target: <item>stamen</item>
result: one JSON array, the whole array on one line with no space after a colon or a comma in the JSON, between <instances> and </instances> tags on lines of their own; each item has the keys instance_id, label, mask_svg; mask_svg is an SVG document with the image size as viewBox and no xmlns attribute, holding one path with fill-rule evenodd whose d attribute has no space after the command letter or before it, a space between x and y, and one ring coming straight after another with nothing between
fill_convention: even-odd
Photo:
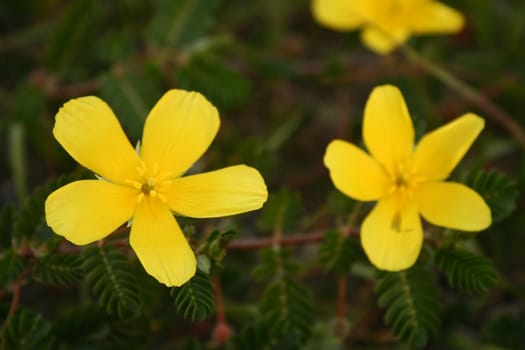
<instances>
[{"instance_id":1,"label":"stamen","mask_svg":"<svg viewBox=\"0 0 525 350\"><path fill-rule=\"evenodd\" d=\"M128 179L127 179L123 182L139 190L142 188L142 184L139 182L134 180Z\"/></svg>"},{"instance_id":2,"label":"stamen","mask_svg":"<svg viewBox=\"0 0 525 350\"><path fill-rule=\"evenodd\" d=\"M141 203L141 201L142 201L144 197L144 193L142 191L137 198L137 203Z\"/></svg>"}]
</instances>

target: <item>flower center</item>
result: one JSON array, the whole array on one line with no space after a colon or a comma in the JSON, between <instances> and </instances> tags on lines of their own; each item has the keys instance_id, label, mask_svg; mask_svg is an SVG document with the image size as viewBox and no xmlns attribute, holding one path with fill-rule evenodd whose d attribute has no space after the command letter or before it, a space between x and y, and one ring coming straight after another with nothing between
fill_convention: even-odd
<instances>
[{"instance_id":1,"label":"flower center","mask_svg":"<svg viewBox=\"0 0 525 350\"><path fill-rule=\"evenodd\" d=\"M151 168L147 168L145 163L143 163L138 167L136 168L137 172L135 179L129 179L125 181L129 185L138 190L137 202L141 202L144 198L144 197L157 198L166 203L166 197L162 194L164 185L168 184L171 180L168 180L169 174L158 174L158 165L156 164Z\"/></svg>"},{"instance_id":2,"label":"flower center","mask_svg":"<svg viewBox=\"0 0 525 350\"><path fill-rule=\"evenodd\" d=\"M397 193L405 197L411 198L416 185L419 181L417 179L410 166L409 162L399 162L395 167L390 175L391 181L392 181L391 186L390 193Z\"/></svg>"},{"instance_id":3,"label":"flower center","mask_svg":"<svg viewBox=\"0 0 525 350\"><path fill-rule=\"evenodd\" d=\"M141 190L143 194L148 195L152 192L156 192L154 191L154 187L155 179L150 177L151 178L148 178L146 182L142 183Z\"/></svg>"}]
</instances>

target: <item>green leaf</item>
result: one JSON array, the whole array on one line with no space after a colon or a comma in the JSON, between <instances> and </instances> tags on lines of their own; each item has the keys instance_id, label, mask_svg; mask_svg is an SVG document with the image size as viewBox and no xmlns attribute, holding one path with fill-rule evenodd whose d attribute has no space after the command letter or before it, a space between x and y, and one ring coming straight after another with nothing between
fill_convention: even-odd
<instances>
[{"instance_id":1,"label":"green leaf","mask_svg":"<svg viewBox=\"0 0 525 350\"><path fill-rule=\"evenodd\" d=\"M109 314L117 315L121 318L134 317L140 312L140 304L135 277L133 275L130 268L130 263L124 254L112 247L106 246L93 246L86 249L83 254L84 260L82 265L86 273L86 281L91 287L92 292L98 297L99 304L105 308Z\"/></svg>"},{"instance_id":2,"label":"green leaf","mask_svg":"<svg viewBox=\"0 0 525 350\"><path fill-rule=\"evenodd\" d=\"M49 194L66 183L71 181L72 176L64 176L47 184L36 188L33 192L30 197L25 200L15 214L13 226L13 238L19 240L34 237L44 224L44 204Z\"/></svg>"},{"instance_id":3,"label":"green leaf","mask_svg":"<svg viewBox=\"0 0 525 350\"><path fill-rule=\"evenodd\" d=\"M197 273L187 282L183 286L172 288L170 295L175 299L175 303L178 313L184 316L184 318L189 319L193 321L198 320L203 320L210 317L214 313L215 303L213 286L208 275L197 269Z\"/></svg>"},{"instance_id":4,"label":"green leaf","mask_svg":"<svg viewBox=\"0 0 525 350\"><path fill-rule=\"evenodd\" d=\"M410 269L398 272L387 272L381 271L375 289L380 307L385 308L385 321L400 340L404 341L414 348L421 348L425 346L431 336L436 335L440 326L438 290L434 281L432 272L421 266L415 265Z\"/></svg>"},{"instance_id":5,"label":"green leaf","mask_svg":"<svg viewBox=\"0 0 525 350\"><path fill-rule=\"evenodd\" d=\"M238 72L228 67L225 63L210 57L204 57L196 56L191 58L190 62L176 71L176 79L180 87L189 90L199 91L209 99L213 104L223 108L229 108L241 105L247 98L251 90L250 82Z\"/></svg>"},{"instance_id":6,"label":"green leaf","mask_svg":"<svg viewBox=\"0 0 525 350\"><path fill-rule=\"evenodd\" d=\"M290 251L285 249L273 250L275 249L266 249L261 252L262 262L254 273L259 280L270 279L271 281L265 291L259 307L260 311L260 322L265 329L264 332L272 339L271 343L274 344L285 335L289 333L296 333L300 340L304 343L310 335L313 321L313 313L312 298L309 290L295 279L291 272L297 271L297 265L292 261Z\"/></svg>"},{"instance_id":7,"label":"green leaf","mask_svg":"<svg viewBox=\"0 0 525 350\"><path fill-rule=\"evenodd\" d=\"M448 282L451 287L456 288L462 292L473 295L486 294L495 286L498 280L498 274L496 269L491 261L481 256L465 250L444 247L439 249L435 255L435 261L438 268L446 274Z\"/></svg>"},{"instance_id":8,"label":"green leaf","mask_svg":"<svg viewBox=\"0 0 525 350\"><path fill-rule=\"evenodd\" d=\"M508 176L495 170L480 170L480 171L469 174L462 180L465 184L473 189L477 192L484 198L491 210L492 214L492 222L496 223L500 222L511 214L515 210L519 192L516 183L508 178Z\"/></svg>"},{"instance_id":9,"label":"green leaf","mask_svg":"<svg viewBox=\"0 0 525 350\"><path fill-rule=\"evenodd\" d=\"M50 255L43 258L38 261L33 271L33 276L35 279L44 283L53 284L71 284L79 281L83 278L84 272L82 265L82 260L78 255L72 254L62 254L60 255Z\"/></svg>"},{"instance_id":10,"label":"green leaf","mask_svg":"<svg viewBox=\"0 0 525 350\"><path fill-rule=\"evenodd\" d=\"M290 232L295 229L300 218L301 208L301 200L300 195L296 192L292 192L285 188L277 192L270 193L268 201L264 206L258 225L261 229L269 231L278 230L282 232Z\"/></svg>"},{"instance_id":11,"label":"green leaf","mask_svg":"<svg viewBox=\"0 0 525 350\"><path fill-rule=\"evenodd\" d=\"M335 273L340 276L349 273L353 261L355 261L359 253L360 245L354 238L344 236L338 231L327 231L325 235L324 239L319 248L319 257L321 262L328 271Z\"/></svg>"},{"instance_id":12,"label":"green leaf","mask_svg":"<svg viewBox=\"0 0 525 350\"><path fill-rule=\"evenodd\" d=\"M226 231L222 231L214 230L208 237L206 241L205 246L203 250L212 261L214 268L219 268L222 266L222 262L227 252L227 246L229 242L233 239L237 232L230 230Z\"/></svg>"},{"instance_id":13,"label":"green leaf","mask_svg":"<svg viewBox=\"0 0 525 350\"><path fill-rule=\"evenodd\" d=\"M2 335L3 340L2 344L4 350L27 350L31 349L40 350L51 349L55 341L54 337L51 333L51 324L42 317L41 315L31 311L25 310L21 310L11 317L8 321Z\"/></svg>"},{"instance_id":14,"label":"green leaf","mask_svg":"<svg viewBox=\"0 0 525 350\"><path fill-rule=\"evenodd\" d=\"M148 41L154 44L158 47L182 47L188 45L202 36L208 29L213 20L214 14L219 4L219 0L156 0L154 3L155 12L147 30Z\"/></svg>"},{"instance_id":15,"label":"green leaf","mask_svg":"<svg viewBox=\"0 0 525 350\"><path fill-rule=\"evenodd\" d=\"M313 315L312 298L309 290L290 276L285 276L272 283L266 290L262 299L260 306L261 317L264 323L272 337L280 338L288 333L296 332L303 343L310 337L313 320Z\"/></svg>"},{"instance_id":16,"label":"green leaf","mask_svg":"<svg viewBox=\"0 0 525 350\"><path fill-rule=\"evenodd\" d=\"M0 285L5 286L11 283L21 276L24 268L24 258L12 250L8 249L3 252L0 258Z\"/></svg>"}]
</instances>

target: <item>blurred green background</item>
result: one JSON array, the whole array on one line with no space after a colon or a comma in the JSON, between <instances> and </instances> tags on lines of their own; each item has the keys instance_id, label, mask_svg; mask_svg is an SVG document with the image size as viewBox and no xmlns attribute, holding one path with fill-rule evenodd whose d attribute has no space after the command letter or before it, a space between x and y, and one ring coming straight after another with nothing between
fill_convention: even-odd
<instances>
[{"instance_id":1,"label":"blurred green background","mask_svg":"<svg viewBox=\"0 0 525 350\"><path fill-rule=\"evenodd\" d=\"M199 91L217 106L221 115L221 130L198 167L204 171L240 163L256 167L263 174L270 191L270 199L264 211L224 220L206 220L191 222L197 232L228 228L236 229L238 238L271 235L278 211L285 212L281 230L286 234L331 230L354 204L335 191L321 160L328 142L336 137L359 143L362 112L369 93L377 84L395 83L404 94L419 136L471 110L486 118L487 126L453 176L458 178L477 169L497 169L512 179L512 193L524 192L525 182L524 149L502 126L399 53L379 57L360 44L358 32L338 33L322 27L313 21L308 0L106 0L8 0L0 2L0 173L0 205L22 207L33 212L33 221L41 225L43 208L23 206L34 191L64 175L88 177L54 140L51 132L56 111L67 99L87 95L99 95L113 108L133 144L139 140L147 112L167 89L180 88ZM443 307L441 331L429 344L431 349L522 349L525 330L525 218L522 197L503 204L509 216L464 245L493 260L501 276L496 288L484 296L465 296L447 287L445 278L437 273ZM508 112L520 124L525 126L525 4L522 0L463 0L443 1L460 10L466 17L466 28L458 35L412 38L409 43L416 51L465 81ZM110 348L201 349L219 347L213 344L214 319L194 324L177 316L166 291L152 281L143 281L152 294L150 310L130 327L93 312L81 320L86 332L65 327L78 301L90 299L86 287L49 287L30 282L23 288L21 304L41 313L53 326L49 331L59 338L57 348L91 349ZM346 293L348 328L343 338L334 329L337 278L323 271L318 261L316 244L291 249L298 265L296 274L311 291L314 321L308 349L317 349L402 347L382 321L382 312L372 294L374 284L371 268L363 257L351 275ZM254 316L265 282L254 282L251 275L259 261L257 251L228 251L221 276L228 320L238 336ZM0 304L3 316L8 311L11 298L3 293ZM38 241L47 243L52 234L40 226ZM2 232L0 248L7 252L11 238ZM2 288L10 285L4 277Z\"/></svg>"}]
</instances>

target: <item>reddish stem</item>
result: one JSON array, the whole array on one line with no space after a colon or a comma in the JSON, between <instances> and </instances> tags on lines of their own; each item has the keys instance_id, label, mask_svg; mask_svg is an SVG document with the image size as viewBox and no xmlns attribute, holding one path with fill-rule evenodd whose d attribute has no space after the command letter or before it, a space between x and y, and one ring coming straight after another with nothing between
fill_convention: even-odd
<instances>
[{"instance_id":1,"label":"reddish stem","mask_svg":"<svg viewBox=\"0 0 525 350\"><path fill-rule=\"evenodd\" d=\"M323 240L325 233L324 231L320 232L314 232L280 237L278 241L280 246L292 246L319 242ZM236 240L232 241L227 247L230 249L239 250L247 250L258 249L271 246L275 242L275 238L271 237L265 237L263 238L259 238ZM345 228L343 233L346 235L352 235L357 236L361 231L357 228Z\"/></svg>"},{"instance_id":2,"label":"reddish stem","mask_svg":"<svg viewBox=\"0 0 525 350\"><path fill-rule=\"evenodd\" d=\"M231 329L226 320L224 308L224 304L222 290L219 278L216 276L212 278L215 297L216 312L217 322L213 332L213 337L214 341L218 344L225 344L228 340L231 334Z\"/></svg>"}]
</instances>

